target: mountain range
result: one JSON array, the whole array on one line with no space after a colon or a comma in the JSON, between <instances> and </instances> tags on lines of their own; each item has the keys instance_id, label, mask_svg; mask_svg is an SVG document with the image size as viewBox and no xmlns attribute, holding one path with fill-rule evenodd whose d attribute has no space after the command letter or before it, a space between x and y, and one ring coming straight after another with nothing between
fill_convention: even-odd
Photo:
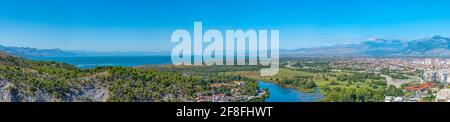
<instances>
[{"instance_id":1,"label":"mountain range","mask_svg":"<svg viewBox=\"0 0 450 122\"><path fill-rule=\"evenodd\" d=\"M38 57L53 56L57 57L58 56L75 56L79 54L77 54L73 52L68 51L64 51L60 49L39 49L27 47L20 47L4 46L0 45L0 52L3 52L17 56L24 57Z\"/></svg>"},{"instance_id":2,"label":"mountain range","mask_svg":"<svg viewBox=\"0 0 450 122\"><path fill-rule=\"evenodd\" d=\"M22 47L4 46L0 45L0 52L4 52L13 55L21 57L60 57L81 56L136 56L157 55L168 55L171 53L167 51L151 52L147 52L127 51L116 51L106 52L86 51L72 51L57 49L41 49L26 47Z\"/></svg>"},{"instance_id":3,"label":"mountain range","mask_svg":"<svg viewBox=\"0 0 450 122\"><path fill-rule=\"evenodd\" d=\"M439 36L434 36L434 37L408 41L400 40L373 39L353 44L343 44L325 47L307 48L302 48L289 50L285 49L280 50L280 55L286 57L309 56L422 56L445 57L450 57L450 38ZM17 56L24 57L56 57L79 56L131 56L154 55L170 55L170 51L152 52L106 52L84 51L69 51L58 49L40 49L25 47L0 46L0 51Z\"/></svg>"},{"instance_id":4,"label":"mountain range","mask_svg":"<svg viewBox=\"0 0 450 122\"><path fill-rule=\"evenodd\" d=\"M439 36L434 36L434 37L416 40L405 41L403 40L393 40L377 39L373 39L359 43L354 44L338 45L331 46L327 47L307 48L302 48L291 50L284 50L280 51L282 56L423 56L446 57L450 57L450 39L445 37Z\"/></svg>"}]
</instances>

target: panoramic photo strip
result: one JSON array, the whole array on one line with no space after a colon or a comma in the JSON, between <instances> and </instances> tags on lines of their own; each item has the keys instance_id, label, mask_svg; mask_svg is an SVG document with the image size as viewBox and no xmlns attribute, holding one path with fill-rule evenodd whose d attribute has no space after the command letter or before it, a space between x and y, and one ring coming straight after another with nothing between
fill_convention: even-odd
<instances>
[{"instance_id":1,"label":"panoramic photo strip","mask_svg":"<svg viewBox=\"0 0 450 122\"><path fill-rule=\"evenodd\" d=\"M371 115L382 111L389 115L404 112L424 113L435 112L448 115L450 110L450 73L450 1L443 0L224 0L31 0L0 0L0 113L7 113L78 114L95 115L99 113L110 113L109 115L125 115L183 120L240 120L276 120L280 118L294 118L311 114L354 114Z\"/></svg>"}]
</instances>

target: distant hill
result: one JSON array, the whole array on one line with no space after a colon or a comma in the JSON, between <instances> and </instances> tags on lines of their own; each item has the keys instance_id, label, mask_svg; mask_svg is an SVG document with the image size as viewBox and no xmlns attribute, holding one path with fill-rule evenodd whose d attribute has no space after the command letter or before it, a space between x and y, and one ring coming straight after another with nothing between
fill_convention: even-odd
<instances>
[{"instance_id":1,"label":"distant hill","mask_svg":"<svg viewBox=\"0 0 450 122\"><path fill-rule=\"evenodd\" d=\"M286 50L280 51L283 56L425 56L446 57L450 57L450 39L445 37L439 36L433 36L435 37L423 39L407 41L399 40L392 40L376 39L362 42L357 44L337 45L328 47L308 48L303 48L292 50Z\"/></svg>"},{"instance_id":2,"label":"distant hill","mask_svg":"<svg viewBox=\"0 0 450 122\"><path fill-rule=\"evenodd\" d=\"M3 52L17 56L24 57L35 57L54 56L75 56L80 54L68 51L64 51L60 49L40 49L25 47L18 47L4 46L0 45L0 51Z\"/></svg>"},{"instance_id":3,"label":"distant hill","mask_svg":"<svg viewBox=\"0 0 450 122\"><path fill-rule=\"evenodd\" d=\"M404 41L406 40L395 40L375 39L355 44L338 45L326 47L308 48L302 48L291 50L280 50L281 56L293 57L300 56L422 56L445 57L450 57L450 38L439 36L433 36L435 37L416 40ZM56 57L79 56L135 56L158 55L170 55L170 51L152 52L132 52L134 51L122 52L117 51L115 52L106 52L84 51L67 51L59 49L40 49L25 47L18 47L4 46L0 45L0 51L5 52L9 54L21 57Z\"/></svg>"},{"instance_id":4,"label":"distant hill","mask_svg":"<svg viewBox=\"0 0 450 122\"><path fill-rule=\"evenodd\" d=\"M150 52L144 52L128 51L120 52L122 51L106 52L86 51L70 51L58 49L39 49L27 47L20 47L4 46L0 45L0 52L4 52L15 56L24 57L59 57L80 56L137 56L158 55L170 55L170 51Z\"/></svg>"}]
</instances>

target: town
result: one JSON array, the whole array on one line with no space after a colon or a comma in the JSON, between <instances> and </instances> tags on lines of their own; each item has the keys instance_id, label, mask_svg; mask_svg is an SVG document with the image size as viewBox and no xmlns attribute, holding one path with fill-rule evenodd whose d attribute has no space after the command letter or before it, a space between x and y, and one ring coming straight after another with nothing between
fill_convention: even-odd
<instances>
[{"instance_id":1,"label":"town","mask_svg":"<svg viewBox=\"0 0 450 122\"><path fill-rule=\"evenodd\" d=\"M220 93L216 94L215 91L211 91L204 93L198 93L197 95L196 102L221 102L240 101L249 101L257 99L263 99L263 98L267 91L256 89L256 95L252 96L253 95L244 95L242 89L239 87L245 87L245 82L239 81L235 81L232 83L215 83L210 85L210 87L219 89L222 88L229 88L232 90L226 91L225 95L224 93Z\"/></svg>"},{"instance_id":2,"label":"town","mask_svg":"<svg viewBox=\"0 0 450 122\"><path fill-rule=\"evenodd\" d=\"M362 57L358 57L356 58L348 58L345 60L338 60L333 62L333 68L351 70L362 72L378 73L385 78L387 83L401 89L410 94L403 96L385 96L385 102L419 102L423 101L438 102L450 102L450 89L448 85L450 81L449 75L450 71L450 59L446 58L384 58Z\"/></svg>"}]
</instances>

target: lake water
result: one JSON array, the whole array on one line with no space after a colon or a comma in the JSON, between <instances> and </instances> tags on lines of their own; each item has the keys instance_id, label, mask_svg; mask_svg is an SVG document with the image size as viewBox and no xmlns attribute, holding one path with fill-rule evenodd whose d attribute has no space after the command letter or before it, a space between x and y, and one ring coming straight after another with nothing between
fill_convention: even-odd
<instances>
[{"instance_id":1,"label":"lake water","mask_svg":"<svg viewBox=\"0 0 450 122\"><path fill-rule=\"evenodd\" d=\"M85 57L41 57L33 58L31 59L36 60L53 61L62 62L74 65L80 68L93 68L99 66L137 66L149 64L170 64L172 63L171 58L170 56L87 56Z\"/></svg>"},{"instance_id":2,"label":"lake water","mask_svg":"<svg viewBox=\"0 0 450 122\"><path fill-rule=\"evenodd\" d=\"M320 101L323 97L319 90L315 90L314 92L310 93L301 92L301 91L294 89L282 87L276 84L265 82L259 81L259 85L260 89L262 89L267 88L269 91L269 97L264 101L269 102L315 102Z\"/></svg>"}]
</instances>

